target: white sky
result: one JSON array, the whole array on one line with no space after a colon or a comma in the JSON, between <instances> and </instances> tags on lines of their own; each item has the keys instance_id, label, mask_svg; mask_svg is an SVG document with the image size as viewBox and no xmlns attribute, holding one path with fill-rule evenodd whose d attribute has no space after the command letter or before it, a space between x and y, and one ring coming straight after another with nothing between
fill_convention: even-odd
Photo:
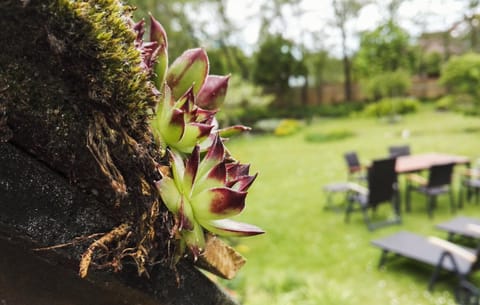
<instances>
[{"instance_id":1,"label":"white sky","mask_svg":"<svg viewBox=\"0 0 480 305\"><path fill-rule=\"evenodd\" d=\"M309 47L321 47L330 51L334 54L340 54L340 36L336 29L331 26L333 19L333 9L331 5L331 0L299 0L299 7L308 13L304 14L301 19L294 17L291 9L284 12L288 21L286 25L278 24L271 24L278 31L285 31L288 38L306 41ZM408 0L403 3L398 12L398 21L402 27L408 31L413 37L417 36L422 32L427 32L444 30L460 19L464 12L467 0ZM260 20L254 17L258 15L261 1L253 0L228 0L227 14L241 30L241 35L237 38L248 49L252 50L257 42ZM358 40L354 35L356 31L371 30L383 22L386 16L382 12L386 9L373 4L364 7L360 12L357 19L348 24L348 28L351 35L349 39L349 48L353 50L358 47ZM317 33L317 39L312 39L310 33ZM388 1L376 1L384 6Z\"/></svg>"}]
</instances>

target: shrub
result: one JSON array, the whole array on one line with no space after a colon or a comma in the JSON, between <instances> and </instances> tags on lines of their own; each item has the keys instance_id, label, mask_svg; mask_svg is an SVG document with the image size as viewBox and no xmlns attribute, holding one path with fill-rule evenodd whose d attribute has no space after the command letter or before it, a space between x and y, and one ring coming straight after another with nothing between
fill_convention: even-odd
<instances>
[{"instance_id":1,"label":"shrub","mask_svg":"<svg viewBox=\"0 0 480 305\"><path fill-rule=\"evenodd\" d=\"M443 58L442 54L438 52L427 53L424 59L423 67L427 76L430 77L437 77L440 75L441 69L442 58Z\"/></svg>"},{"instance_id":2,"label":"shrub","mask_svg":"<svg viewBox=\"0 0 480 305\"><path fill-rule=\"evenodd\" d=\"M232 75L230 80L229 87L222 110L222 111L217 114L217 119L220 121L221 125L229 125L233 123L239 123L250 124L257 118L265 117L268 112L268 106L274 99L274 95L263 94L261 88L248 81L244 80L237 76Z\"/></svg>"},{"instance_id":3,"label":"shrub","mask_svg":"<svg viewBox=\"0 0 480 305\"><path fill-rule=\"evenodd\" d=\"M435 106L437 110L448 110L457 111L469 115L476 115L480 114L475 97L469 94L452 94L443 97L437 100Z\"/></svg>"},{"instance_id":4,"label":"shrub","mask_svg":"<svg viewBox=\"0 0 480 305\"><path fill-rule=\"evenodd\" d=\"M256 132L261 132L274 133L275 131L282 121L281 119L264 119L257 121L253 126L253 131Z\"/></svg>"},{"instance_id":5,"label":"shrub","mask_svg":"<svg viewBox=\"0 0 480 305\"><path fill-rule=\"evenodd\" d=\"M302 125L299 120L289 119L282 119L280 123L276 128L274 132L275 136L286 136L291 135L296 133L301 129Z\"/></svg>"},{"instance_id":6,"label":"shrub","mask_svg":"<svg viewBox=\"0 0 480 305\"><path fill-rule=\"evenodd\" d=\"M450 95L446 95L438 99L435 103L435 109L441 111L445 111L452 110L454 102L454 100L453 96Z\"/></svg>"},{"instance_id":7,"label":"shrub","mask_svg":"<svg viewBox=\"0 0 480 305\"><path fill-rule=\"evenodd\" d=\"M381 117L392 115L413 113L417 111L420 105L419 101L417 99L409 98L385 98L377 102L370 104L365 108L363 112L366 116Z\"/></svg>"},{"instance_id":8,"label":"shrub","mask_svg":"<svg viewBox=\"0 0 480 305\"><path fill-rule=\"evenodd\" d=\"M445 64L442 70L442 75L440 79L440 82L445 85L455 94L467 94L476 97L480 96L480 54L469 53L461 56L454 56Z\"/></svg>"},{"instance_id":9,"label":"shrub","mask_svg":"<svg viewBox=\"0 0 480 305\"><path fill-rule=\"evenodd\" d=\"M335 141L344 139L352 137L355 135L352 131L348 130L336 130L326 133L310 133L305 136L305 140L308 142L323 143L321 142Z\"/></svg>"},{"instance_id":10,"label":"shrub","mask_svg":"<svg viewBox=\"0 0 480 305\"><path fill-rule=\"evenodd\" d=\"M382 98L398 96L403 96L407 93L411 86L411 80L410 76L407 71L401 70L390 72L385 72L377 75L371 78L366 82L364 90L367 96L372 99L376 100Z\"/></svg>"}]
</instances>

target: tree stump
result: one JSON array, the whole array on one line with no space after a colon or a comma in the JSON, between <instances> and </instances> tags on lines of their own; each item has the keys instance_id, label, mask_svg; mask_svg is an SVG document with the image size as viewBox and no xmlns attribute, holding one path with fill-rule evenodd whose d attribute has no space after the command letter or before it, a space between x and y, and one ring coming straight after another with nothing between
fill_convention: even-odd
<instances>
[{"instance_id":1,"label":"tree stump","mask_svg":"<svg viewBox=\"0 0 480 305\"><path fill-rule=\"evenodd\" d=\"M71 271L76 269L80 260L84 271L90 270L87 280L98 284L112 279L137 290L162 304L236 304L233 300L195 268L190 261L182 260L174 266L172 259L175 250L171 240L172 218L160 200L154 182L159 179L158 166L167 164L153 140L147 123L157 102L153 87L146 73L140 69L141 55L134 47L135 35L128 26L131 10L116 0L81 1L71 0L7 0L0 3L0 44L2 48L0 55L0 224L4 236L17 241L26 241L15 245L27 248L30 255L55 262ZM32 252L30 247L41 248Z\"/></svg>"}]
</instances>

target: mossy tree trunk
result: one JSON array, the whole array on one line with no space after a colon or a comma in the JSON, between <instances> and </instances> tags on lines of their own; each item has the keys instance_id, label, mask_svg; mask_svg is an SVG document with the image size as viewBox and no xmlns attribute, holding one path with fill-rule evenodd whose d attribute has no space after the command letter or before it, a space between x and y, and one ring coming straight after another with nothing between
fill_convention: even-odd
<instances>
[{"instance_id":1,"label":"mossy tree trunk","mask_svg":"<svg viewBox=\"0 0 480 305\"><path fill-rule=\"evenodd\" d=\"M86 237L96 233L104 233L100 243L95 244L92 239L78 239L71 246L62 248L62 253L78 260L91 261L90 272L98 267L108 270L121 271L116 276L162 300L162 304L231 304L230 300L208 283L189 263L181 262L176 269L171 267L174 248L171 239L172 218L160 200L154 182L159 179L158 168L164 161L149 132L148 119L157 101L147 73L142 70L140 64L141 58L133 43L135 35L128 26L130 10L115 0L85 1L66 0L32 1L7 0L0 2L0 46L0 146L2 155L0 169L0 190L4 195L0 202L0 222L46 247L70 242L79 237ZM148 279L147 274L162 281L161 285ZM130 268L124 262L131 262L136 268Z\"/></svg>"}]
</instances>

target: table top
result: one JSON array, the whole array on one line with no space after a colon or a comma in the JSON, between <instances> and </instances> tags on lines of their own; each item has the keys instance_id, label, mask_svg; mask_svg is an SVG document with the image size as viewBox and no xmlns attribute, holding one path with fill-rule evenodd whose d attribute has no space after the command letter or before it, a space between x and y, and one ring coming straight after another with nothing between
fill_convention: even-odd
<instances>
[{"instance_id":1,"label":"table top","mask_svg":"<svg viewBox=\"0 0 480 305\"><path fill-rule=\"evenodd\" d=\"M397 157L396 168L397 173L405 173L418 171L427 169L431 167L432 165L441 164L453 163L458 164L467 164L471 161L468 157L464 156L454 155L439 153L426 153L422 154L419 154L404 156Z\"/></svg>"}]
</instances>

